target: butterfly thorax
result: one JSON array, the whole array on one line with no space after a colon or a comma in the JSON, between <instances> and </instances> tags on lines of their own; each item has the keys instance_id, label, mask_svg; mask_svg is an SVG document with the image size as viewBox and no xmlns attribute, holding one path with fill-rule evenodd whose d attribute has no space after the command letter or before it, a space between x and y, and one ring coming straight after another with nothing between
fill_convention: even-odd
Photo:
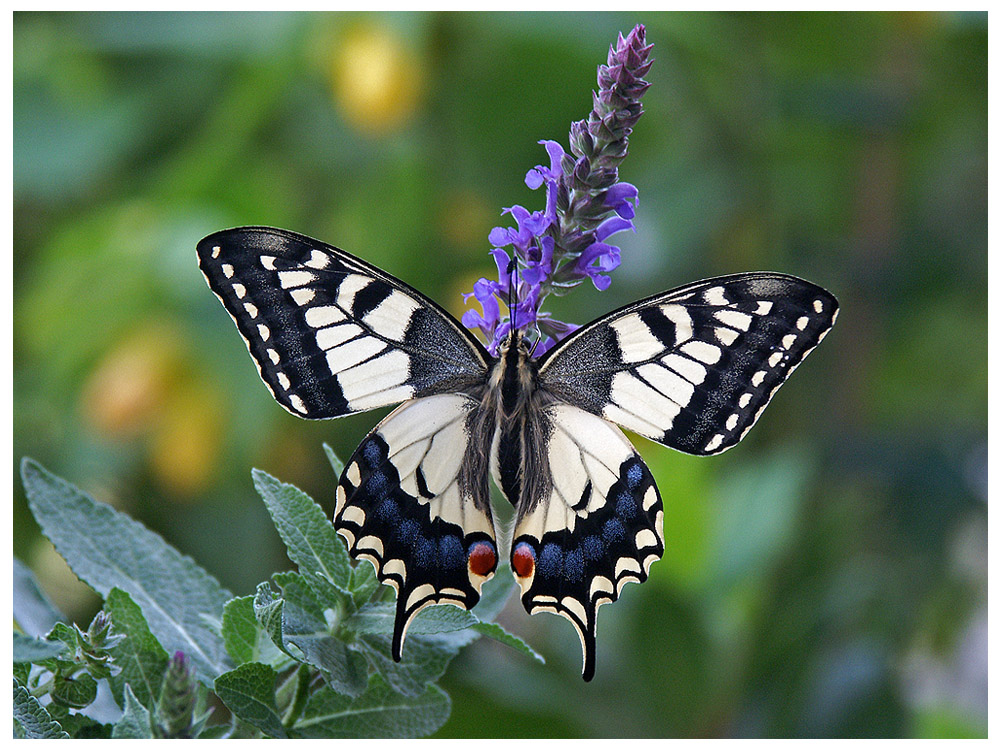
<instances>
[{"instance_id":1,"label":"butterfly thorax","mask_svg":"<svg viewBox=\"0 0 1000 750\"><path fill-rule=\"evenodd\" d=\"M491 444L491 468L493 475L508 501L516 507L542 495L551 484L549 469L542 459L544 439L549 427L544 407L553 400L544 389L539 388L537 367L530 354L530 347L519 331L514 331L500 347L499 355L491 369L482 408L493 412L493 434Z\"/></svg>"}]
</instances>

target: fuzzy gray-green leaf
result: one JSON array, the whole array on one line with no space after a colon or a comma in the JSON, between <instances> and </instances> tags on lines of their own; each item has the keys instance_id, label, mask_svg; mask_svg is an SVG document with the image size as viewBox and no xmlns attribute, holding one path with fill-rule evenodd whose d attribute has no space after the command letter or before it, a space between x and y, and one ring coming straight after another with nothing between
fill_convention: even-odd
<instances>
[{"instance_id":1,"label":"fuzzy gray-green leaf","mask_svg":"<svg viewBox=\"0 0 1000 750\"><path fill-rule=\"evenodd\" d=\"M41 635L48 632L59 620L66 619L51 602L39 585L31 569L15 557L13 563L13 619L23 631L29 635Z\"/></svg>"},{"instance_id":2,"label":"fuzzy gray-green leaf","mask_svg":"<svg viewBox=\"0 0 1000 750\"><path fill-rule=\"evenodd\" d=\"M283 738L287 736L275 704L276 673L270 666L259 663L246 663L218 677L215 682L215 692L230 710L243 721L252 725L271 737Z\"/></svg>"},{"instance_id":3,"label":"fuzzy gray-green leaf","mask_svg":"<svg viewBox=\"0 0 1000 750\"><path fill-rule=\"evenodd\" d=\"M431 734L442 726L450 714L450 700L442 690L432 685L416 696L407 696L396 692L377 675L373 675L365 693L353 700L324 687L313 694L293 729L298 736L309 738L400 738L421 737Z\"/></svg>"},{"instance_id":4,"label":"fuzzy gray-green leaf","mask_svg":"<svg viewBox=\"0 0 1000 750\"><path fill-rule=\"evenodd\" d=\"M15 738L49 739L60 738L68 738L69 736L38 701L27 689L14 680L13 685L13 732Z\"/></svg>"},{"instance_id":5,"label":"fuzzy gray-green leaf","mask_svg":"<svg viewBox=\"0 0 1000 750\"><path fill-rule=\"evenodd\" d=\"M336 592L349 599L352 568L346 549L320 506L307 495L291 485L284 484L262 471L254 470L253 475L255 486L265 503L279 533L287 548L288 555L304 576L321 580Z\"/></svg>"},{"instance_id":6,"label":"fuzzy gray-green leaf","mask_svg":"<svg viewBox=\"0 0 1000 750\"><path fill-rule=\"evenodd\" d=\"M112 731L112 738L119 739L147 739L152 738L151 719L150 711L140 701L131 690L130 686L126 685L123 691L124 714L115 725Z\"/></svg>"},{"instance_id":7,"label":"fuzzy gray-green leaf","mask_svg":"<svg viewBox=\"0 0 1000 750\"><path fill-rule=\"evenodd\" d=\"M287 662L287 658L272 641L265 626L258 620L254 610L254 596L236 597L225 604L223 612L222 635L228 652L236 663L261 662L276 668Z\"/></svg>"},{"instance_id":8,"label":"fuzzy gray-green leaf","mask_svg":"<svg viewBox=\"0 0 1000 750\"><path fill-rule=\"evenodd\" d=\"M52 542L79 578L106 597L114 586L127 592L142 610L151 631L168 652L183 651L194 663L199 678L208 683L231 666L221 638L206 622L206 617L218 618L226 601L232 597L219 583L189 558L181 554L157 535L135 521L107 506L96 502L71 485L56 477L34 462L26 459L22 464L22 476L30 507L43 532Z\"/></svg>"},{"instance_id":9,"label":"fuzzy gray-green leaf","mask_svg":"<svg viewBox=\"0 0 1000 750\"><path fill-rule=\"evenodd\" d=\"M152 633L141 610L128 594L120 589L114 587L109 594L105 603L105 609L111 617L113 633L127 636L108 650L122 671L108 678L112 692L119 706L125 707L125 689L130 685L135 698L144 705L152 705L159 693L163 674L168 662L168 654Z\"/></svg>"}]
</instances>

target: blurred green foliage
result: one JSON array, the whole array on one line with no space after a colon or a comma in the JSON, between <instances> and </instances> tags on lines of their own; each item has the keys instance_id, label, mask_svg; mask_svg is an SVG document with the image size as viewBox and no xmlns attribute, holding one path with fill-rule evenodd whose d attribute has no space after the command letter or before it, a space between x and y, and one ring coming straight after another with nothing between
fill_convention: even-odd
<instances>
[{"instance_id":1,"label":"blurred green foliage","mask_svg":"<svg viewBox=\"0 0 1000 750\"><path fill-rule=\"evenodd\" d=\"M623 262L608 293L583 288L553 304L556 317L581 323L624 303L705 276L762 268L794 273L831 289L843 305L838 326L780 394L743 445L713 460L689 457L637 440L664 494L668 548L647 582L601 613L597 679L590 685L578 679L579 645L568 623L553 617L528 617L513 600L499 620L549 659L542 667L486 641L464 651L442 683L455 704L443 736L986 736L986 433L987 27L985 14L15 14L14 18L14 467L25 454L156 529L241 595L288 562L252 488L249 468L257 466L329 503L335 482L323 455L322 440L348 456L379 414L308 424L283 412L264 389L227 315L205 286L194 259L195 242L213 230L244 224L278 225L335 243L403 278L459 315L475 278L493 272L486 237L504 205L541 206L522 181L525 170L546 159L537 139L565 140L570 121L586 116L597 67L616 33L645 22L657 63L621 177L640 188L637 233L622 240ZM28 562L61 608L85 624L96 607L40 537L14 479L14 554Z\"/></svg>"}]
</instances>

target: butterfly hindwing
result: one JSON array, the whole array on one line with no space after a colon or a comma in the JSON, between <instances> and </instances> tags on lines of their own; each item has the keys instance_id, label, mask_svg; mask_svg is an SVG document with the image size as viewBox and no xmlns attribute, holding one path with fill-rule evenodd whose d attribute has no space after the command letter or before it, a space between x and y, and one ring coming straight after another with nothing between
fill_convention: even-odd
<instances>
[{"instance_id":1,"label":"butterfly hindwing","mask_svg":"<svg viewBox=\"0 0 1000 750\"><path fill-rule=\"evenodd\" d=\"M334 527L346 540L351 556L371 561L381 582L391 585L398 593L392 655L399 661L407 627L419 611L430 604L450 603L469 610L478 602L482 585L494 573L498 557L489 500L488 465L470 455L470 420L476 412L476 402L459 394L444 394L408 401L390 414L366 437L347 464L338 485Z\"/></svg>"},{"instance_id":2,"label":"butterfly hindwing","mask_svg":"<svg viewBox=\"0 0 1000 750\"><path fill-rule=\"evenodd\" d=\"M761 272L733 275L702 281L634 303L581 328L546 354L539 364L541 385L560 398L665 445L688 453L704 455L722 452L741 440L786 378L832 327L838 310L837 300L822 288L792 276Z\"/></svg>"},{"instance_id":3,"label":"butterfly hindwing","mask_svg":"<svg viewBox=\"0 0 1000 750\"><path fill-rule=\"evenodd\" d=\"M548 610L568 618L578 632L584 652L583 677L589 681L594 673L597 610L602 604L617 600L625 583L645 581L652 563L660 558L664 548L662 503L652 475L620 429L601 418L568 404L553 404L541 416L546 425L544 444L535 448L543 452L552 479L535 492L528 481L519 501L511 549L511 562L522 591L522 603L529 614Z\"/></svg>"},{"instance_id":4,"label":"butterfly hindwing","mask_svg":"<svg viewBox=\"0 0 1000 750\"><path fill-rule=\"evenodd\" d=\"M199 263L211 287L236 322L263 379L278 402L295 415L307 418L329 418L397 403L415 397L442 392L483 377L488 359L484 349L443 310L406 284L343 251L302 235L272 228L249 227L216 232L198 244Z\"/></svg>"}]
</instances>

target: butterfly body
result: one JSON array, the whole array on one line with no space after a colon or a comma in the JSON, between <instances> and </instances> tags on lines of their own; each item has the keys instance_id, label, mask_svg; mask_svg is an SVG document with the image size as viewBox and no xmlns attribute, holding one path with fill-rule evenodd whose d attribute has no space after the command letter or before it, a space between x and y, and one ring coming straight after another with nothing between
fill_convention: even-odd
<instances>
[{"instance_id":1,"label":"butterfly body","mask_svg":"<svg viewBox=\"0 0 1000 750\"><path fill-rule=\"evenodd\" d=\"M403 402L370 432L346 464L337 488L333 522L354 557L371 561L381 581L397 590L393 654L399 660L408 626L423 607L444 602L471 609L504 554L508 556L527 612L552 611L570 620L582 641L585 679L593 677L598 607L619 597L625 582L643 582L664 548L662 501L652 475L619 426L689 454L708 455L724 451L744 437L777 388L833 325L838 303L827 291L792 276L770 273L740 274L699 282L634 303L582 327L536 360L521 332L515 328L494 357L451 316L411 287L357 258L321 242L283 230L251 227L215 233L198 244L199 261L209 283L234 319L268 388L285 409L304 418L327 418ZM490 500L490 474L516 512L509 551L499 549Z\"/></svg>"}]
</instances>

